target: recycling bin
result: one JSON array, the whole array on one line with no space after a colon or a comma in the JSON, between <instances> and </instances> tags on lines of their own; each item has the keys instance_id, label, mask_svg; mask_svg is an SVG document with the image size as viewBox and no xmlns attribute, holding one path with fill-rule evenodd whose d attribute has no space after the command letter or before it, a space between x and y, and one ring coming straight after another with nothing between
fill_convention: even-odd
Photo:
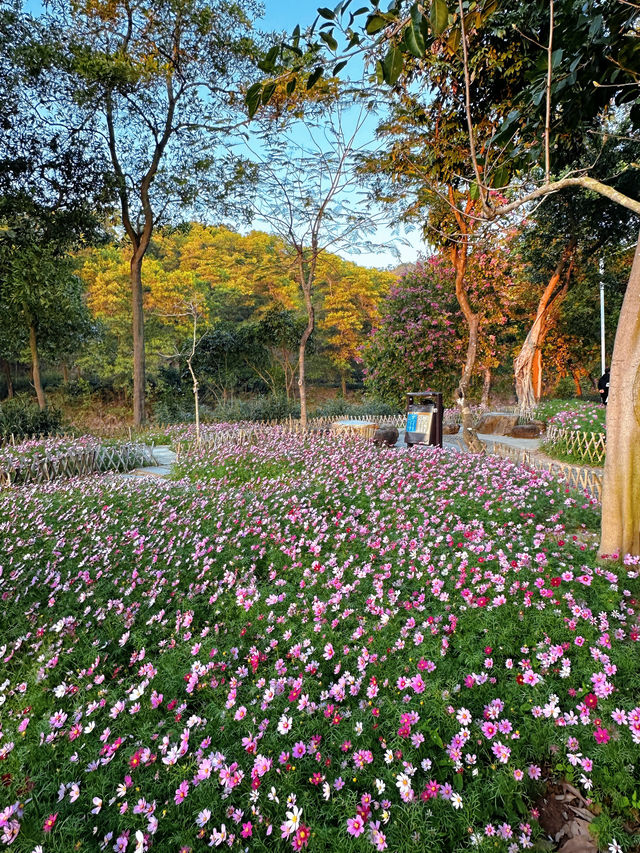
<instances>
[{"instance_id":1,"label":"recycling bin","mask_svg":"<svg viewBox=\"0 0 640 853\"><path fill-rule=\"evenodd\" d=\"M426 390L407 394L405 437L405 442L408 447L418 444L442 447L444 405L442 392Z\"/></svg>"}]
</instances>

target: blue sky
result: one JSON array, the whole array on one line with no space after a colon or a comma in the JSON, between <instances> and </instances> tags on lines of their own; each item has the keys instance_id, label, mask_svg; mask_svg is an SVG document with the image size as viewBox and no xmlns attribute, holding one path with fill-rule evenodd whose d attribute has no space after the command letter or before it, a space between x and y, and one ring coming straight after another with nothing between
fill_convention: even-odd
<instances>
[{"instance_id":1,"label":"blue sky","mask_svg":"<svg viewBox=\"0 0 640 853\"><path fill-rule=\"evenodd\" d=\"M374 253L360 253L351 255L341 250L340 255L361 265L382 268L415 261L418 254L428 251L419 233L419 228L414 228L411 232L401 231L402 239L396 238L390 228L379 228L379 240L381 244L395 243L399 254L399 258L386 248ZM265 32L270 30L291 32L298 23L302 31L313 23L317 15L317 8L324 3L320 0L298 0L294 4L288 0L265 0L265 11L260 23ZM333 7L333 2L323 4Z\"/></svg>"},{"instance_id":2,"label":"blue sky","mask_svg":"<svg viewBox=\"0 0 640 853\"><path fill-rule=\"evenodd\" d=\"M321 4L313 0L297 0L296 4L288 0L268 0L265 4L265 14L263 18L265 28L291 31L298 23L302 30L315 19L317 7Z\"/></svg>"}]
</instances>

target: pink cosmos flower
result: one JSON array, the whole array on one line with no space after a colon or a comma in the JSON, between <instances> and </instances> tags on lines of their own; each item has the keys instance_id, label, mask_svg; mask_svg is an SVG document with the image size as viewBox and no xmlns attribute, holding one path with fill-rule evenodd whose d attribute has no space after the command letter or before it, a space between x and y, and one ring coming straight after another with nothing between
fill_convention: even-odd
<instances>
[{"instance_id":1,"label":"pink cosmos flower","mask_svg":"<svg viewBox=\"0 0 640 853\"><path fill-rule=\"evenodd\" d=\"M356 818L347 818L347 830L350 835L357 837L363 833L365 828L364 823L361 817L357 816Z\"/></svg>"},{"instance_id":2,"label":"pink cosmos flower","mask_svg":"<svg viewBox=\"0 0 640 853\"><path fill-rule=\"evenodd\" d=\"M45 821L43 827L43 831L46 833L50 833L57 820L58 813L53 813L48 816Z\"/></svg>"}]
</instances>

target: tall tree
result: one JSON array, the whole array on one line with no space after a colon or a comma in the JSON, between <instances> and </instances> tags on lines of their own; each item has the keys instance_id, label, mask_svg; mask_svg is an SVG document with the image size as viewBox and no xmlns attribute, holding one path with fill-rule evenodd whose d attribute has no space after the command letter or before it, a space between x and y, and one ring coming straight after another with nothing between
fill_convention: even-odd
<instances>
[{"instance_id":1,"label":"tall tree","mask_svg":"<svg viewBox=\"0 0 640 853\"><path fill-rule=\"evenodd\" d=\"M573 187L585 187L640 215L640 201L591 176L588 168L576 174L564 169L582 152L586 134L607 132L602 123L604 113L626 103L633 129L640 127L640 52L637 48L639 12L634 2L602 0L519 0L502 6L495 0L432 1L429 9L396 0L385 13L375 3L348 14L342 5L322 15L322 43L335 42L340 26L348 38L347 51L359 49L368 42L374 55L379 55L379 76L392 85L403 79L408 86L414 59L445 51L455 55L456 89L466 120L470 158L465 175L479 202L479 215L492 221L556 192ZM618 325L611 370L611 391L608 407L608 448L604 481L601 549L602 554L640 553L640 319L640 242ZM521 72L517 95L496 133L484 144L473 119L478 93L474 91L473 62L491 38L508 38ZM493 199L490 191L495 182L509 184L503 199ZM488 113L503 104L486 89ZM354 23L360 14L368 16L361 27ZM311 47L322 48L314 32ZM495 79L502 74L502 67L495 65ZM620 163L620 168L634 168L632 164Z\"/></svg>"},{"instance_id":2,"label":"tall tree","mask_svg":"<svg viewBox=\"0 0 640 853\"><path fill-rule=\"evenodd\" d=\"M145 357L142 265L155 227L175 215L179 208L227 210L232 187L247 185L238 180L243 168L237 157L216 147L228 143L239 118L234 107L243 71L254 46L248 36L252 6L241 8L224 0L212 3L201 0L156 0L141 2L98 0L94 2L64 4L46 20L63 45L66 82L62 95L68 101L79 101L97 137L102 140L120 210L121 224L132 247L129 268L133 339L133 423L140 424L145 420Z\"/></svg>"},{"instance_id":3,"label":"tall tree","mask_svg":"<svg viewBox=\"0 0 640 853\"><path fill-rule=\"evenodd\" d=\"M363 148L363 130L368 114L364 106L354 119L344 121L345 109L340 94L329 90L326 97L306 105L307 111L299 122L284 121L269 122L263 136L262 149L253 151L263 190L253 202L256 217L268 223L271 229L282 238L288 250L290 263L300 290L307 321L298 346L298 384L302 424L306 426L307 412L305 364L307 345L315 328L318 303L318 265L324 252L346 250L351 251L367 244L366 238L375 231L376 214L357 191L358 176L356 167ZM322 127L316 122L319 110Z\"/></svg>"},{"instance_id":4,"label":"tall tree","mask_svg":"<svg viewBox=\"0 0 640 853\"><path fill-rule=\"evenodd\" d=\"M40 409L44 410L47 404L41 377L41 356L43 345L52 353L59 355L75 346L82 338L90 333L90 321L83 298L84 294L81 282L72 272L70 260L59 257L55 249L35 245L27 246L23 244L4 247L4 251L0 252L0 309L10 317L13 325L19 329L27 340L30 354L33 383Z\"/></svg>"},{"instance_id":5,"label":"tall tree","mask_svg":"<svg viewBox=\"0 0 640 853\"><path fill-rule=\"evenodd\" d=\"M43 343L68 351L77 332L79 341L88 324L80 283L72 274L67 252L101 236L100 218L105 212L106 192L103 165L74 105L70 105L64 126L59 123L54 109L49 108L61 80L50 64L57 45L52 34L14 5L6 4L0 11L0 203L0 321L5 328L1 354L11 393L10 375L6 368L7 354L15 355L21 343L28 342L34 386L41 409L47 405L40 375L40 354Z\"/></svg>"},{"instance_id":6,"label":"tall tree","mask_svg":"<svg viewBox=\"0 0 640 853\"><path fill-rule=\"evenodd\" d=\"M372 328L379 324L379 306L396 279L393 274L375 270L368 270L332 256L323 257L319 270L324 294L322 309L323 324L328 332L329 359L339 373L343 397L346 397L347 380L351 378L355 363L362 361L361 350Z\"/></svg>"}]
</instances>

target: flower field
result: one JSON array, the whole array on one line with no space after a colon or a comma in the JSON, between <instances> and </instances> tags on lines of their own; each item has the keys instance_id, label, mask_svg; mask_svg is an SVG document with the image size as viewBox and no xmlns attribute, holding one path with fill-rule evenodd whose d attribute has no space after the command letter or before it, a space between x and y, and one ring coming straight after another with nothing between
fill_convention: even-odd
<instances>
[{"instance_id":1,"label":"flower field","mask_svg":"<svg viewBox=\"0 0 640 853\"><path fill-rule=\"evenodd\" d=\"M177 481L125 480L110 475L0 492L0 723L0 844L19 851L195 851L216 847L255 851L513 851L534 848L540 838L539 800L550 780L567 780L594 802L592 829L603 851L635 848L640 748L639 565L599 565L587 532L597 526L597 506L567 493L546 474L519 469L510 462L425 449L383 450L347 437L289 434L273 428L257 444L223 447L183 460Z\"/></svg>"},{"instance_id":2,"label":"flower field","mask_svg":"<svg viewBox=\"0 0 640 853\"><path fill-rule=\"evenodd\" d=\"M550 401L545 403L538 408L538 415L546 420L548 424L558 426L567 429L598 433L605 432L606 408L600 403L576 401L570 403L561 401Z\"/></svg>"}]
</instances>

